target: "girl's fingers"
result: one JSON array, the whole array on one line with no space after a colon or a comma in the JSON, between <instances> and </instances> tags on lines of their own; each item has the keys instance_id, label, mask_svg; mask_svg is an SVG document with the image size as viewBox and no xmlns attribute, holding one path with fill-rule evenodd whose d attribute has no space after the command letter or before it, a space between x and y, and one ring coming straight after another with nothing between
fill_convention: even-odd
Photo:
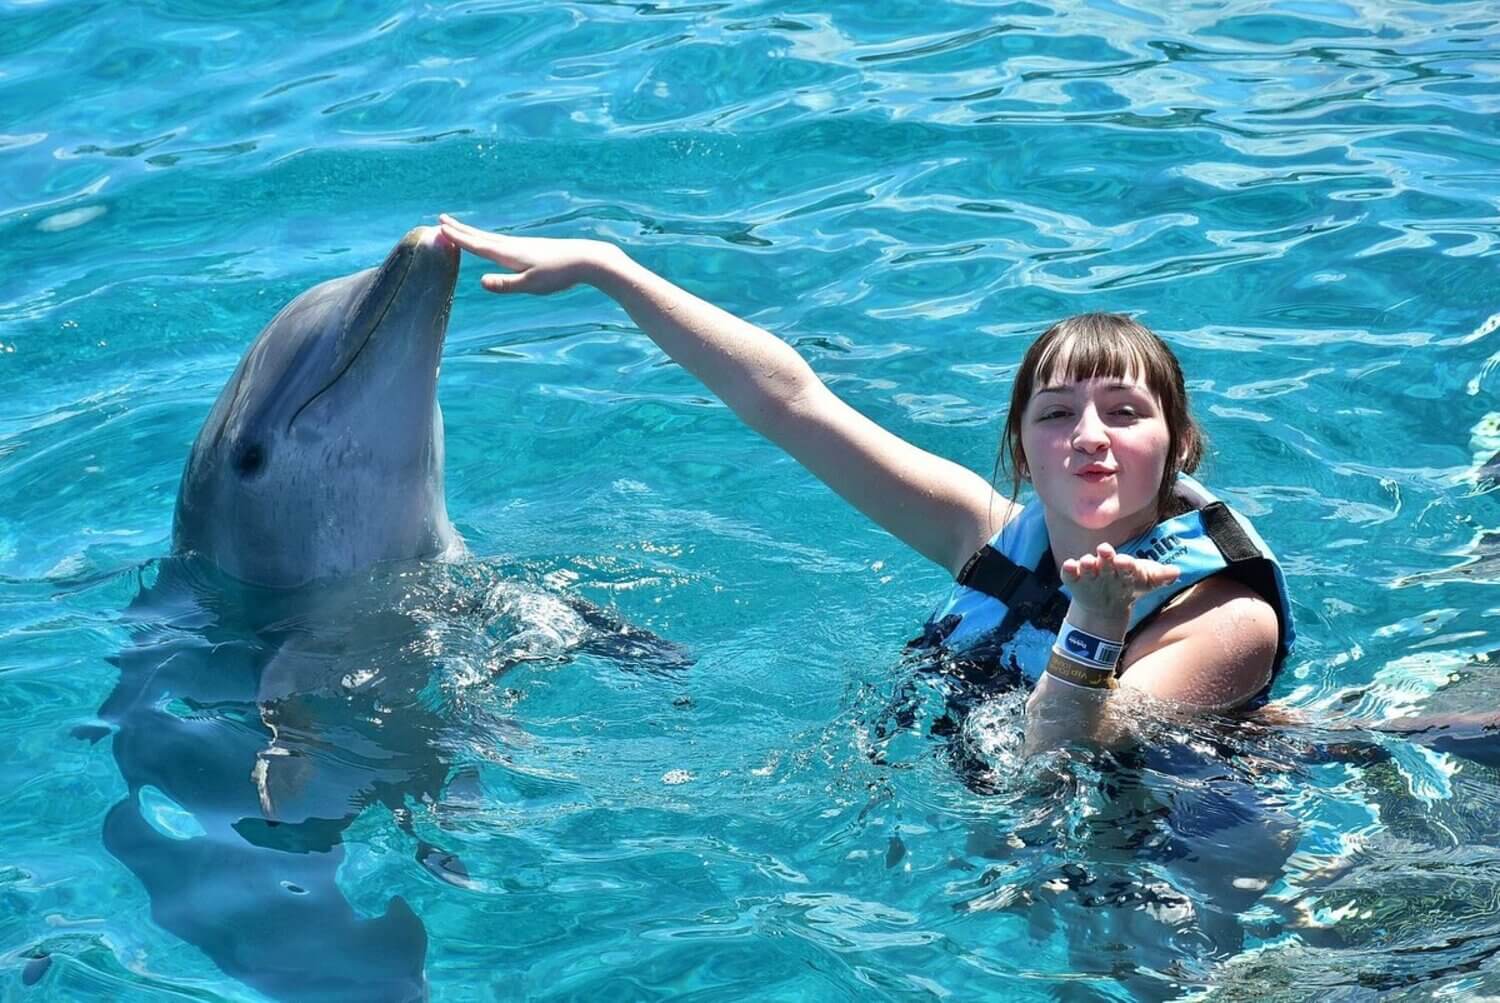
<instances>
[{"instance_id":1,"label":"girl's fingers","mask_svg":"<svg viewBox=\"0 0 1500 1003\"><path fill-rule=\"evenodd\" d=\"M1101 544L1095 552L1063 561L1059 568L1061 576L1067 584L1072 585L1082 580L1107 578L1148 591L1175 582L1181 575L1180 568L1116 552L1109 544Z\"/></svg>"},{"instance_id":2,"label":"girl's fingers","mask_svg":"<svg viewBox=\"0 0 1500 1003\"><path fill-rule=\"evenodd\" d=\"M1154 561L1141 560L1133 562L1132 576L1139 585L1147 589L1154 589L1173 582L1181 576L1181 568L1161 564Z\"/></svg>"},{"instance_id":3,"label":"girl's fingers","mask_svg":"<svg viewBox=\"0 0 1500 1003\"><path fill-rule=\"evenodd\" d=\"M470 229L461 228L445 223L440 226L444 235L466 249L479 250L486 248L494 239L492 235Z\"/></svg>"},{"instance_id":4,"label":"girl's fingers","mask_svg":"<svg viewBox=\"0 0 1500 1003\"><path fill-rule=\"evenodd\" d=\"M444 236L462 248L477 252L481 250L484 244L482 237L469 230L461 229L445 222L441 226L441 230Z\"/></svg>"},{"instance_id":5,"label":"girl's fingers","mask_svg":"<svg viewBox=\"0 0 1500 1003\"><path fill-rule=\"evenodd\" d=\"M498 238L500 235L464 223L446 214L441 214L439 218L441 227L445 235L467 247L481 247Z\"/></svg>"},{"instance_id":6,"label":"girl's fingers","mask_svg":"<svg viewBox=\"0 0 1500 1003\"><path fill-rule=\"evenodd\" d=\"M442 232L461 246L474 252L490 256L504 253L505 244L519 243L519 239L471 226L444 214L440 216Z\"/></svg>"},{"instance_id":7,"label":"girl's fingers","mask_svg":"<svg viewBox=\"0 0 1500 1003\"><path fill-rule=\"evenodd\" d=\"M478 231L471 233L453 229L444 223L443 233L462 249L490 260L514 271L523 271L532 266L530 262L525 260L512 250L517 242L513 239Z\"/></svg>"},{"instance_id":8,"label":"girl's fingers","mask_svg":"<svg viewBox=\"0 0 1500 1003\"><path fill-rule=\"evenodd\" d=\"M477 239L482 235L480 231L443 214L439 219L439 225L443 232L452 239L457 240L463 239L471 241Z\"/></svg>"},{"instance_id":9,"label":"girl's fingers","mask_svg":"<svg viewBox=\"0 0 1500 1003\"><path fill-rule=\"evenodd\" d=\"M444 213L439 215L439 222L444 225L478 234L485 232L448 214Z\"/></svg>"},{"instance_id":10,"label":"girl's fingers","mask_svg":"<svg viewBox=\"0 0 1500 1003\"><path fill-rule=\"evenodd\" d=\"M1098 546L1096 559L1101 574L1114 574L1119 559L1111 546L1106 543ZM1123 559L1129 561L1128 554ZM1128 564L1123 567L1128 570Z\"/></svg>"},{"instance_id":11,"label":"girl's fingers","mask_svg":"<svg viewBox=\"0 0 1500 1003\"><path fill-rule=\"evenodd\" d=\"M1181 575L1181 569L1173 566L1162 566L1160 564L1155 572L1155 578L1151 587L1160 587L1176 581Z\"/></svg>"}]
</instances>

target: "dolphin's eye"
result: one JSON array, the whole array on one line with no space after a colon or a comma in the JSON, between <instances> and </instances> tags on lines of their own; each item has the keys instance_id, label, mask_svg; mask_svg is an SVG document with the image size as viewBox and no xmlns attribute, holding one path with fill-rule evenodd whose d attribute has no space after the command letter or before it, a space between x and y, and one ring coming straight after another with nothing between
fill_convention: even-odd
<instances>
[{"instance_id":1,"label":"dolphin's eye","mask_svg":"<svg viewBox=\"0 0 1500 1003\"><path fill-rule=\"evenodd\" d=\"M250 443L241 447L236 454L233 461L236 470L242 477L251 477L259 473L264 465L265 457L263 448L257 443Z\"/></svg>"}]
</instances>

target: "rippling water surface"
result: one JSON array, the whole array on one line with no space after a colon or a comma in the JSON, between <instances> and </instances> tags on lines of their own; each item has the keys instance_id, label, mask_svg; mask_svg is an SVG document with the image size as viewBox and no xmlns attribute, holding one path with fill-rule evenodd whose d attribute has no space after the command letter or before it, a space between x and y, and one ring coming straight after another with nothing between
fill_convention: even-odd
<instances>
[{"instance_id":1,"label":"rippling water surface","mask_svg":"<svg viewBox=\"0 0 1500 1003\"><path fill-rule=\"evenodd\" d=\"M1213 450L1203 477L1259 522L1288 569L1301 641L1275 696L1325 722L1493 707L1500 499L1480 468L1499 448L1500 16L1491 2L1084 3L208 3L45 1L0 5L0 773L0 998L254 998L199 951L153 923L145 889L100 843L104 814L126 791L98 716L128 637L120 616L168 550L176 481L197 428L244 347L281 304L312 283L377 263L400 233L442 211L515 232L602 238L796 345L838 392L901 436L988 473L1019 354L1050 320L1093 308L1136 313L1179 351ZM706 998L1437 999L1500 992L1500 779L1490 766L1391 739L1367 756L1324 756L1307 736L1209 727L1165 732L1141 762L1041 778L1019 768L1016 696L985 704L956 741L982 775L954 768L949 743L925 736L931 694L910 693L898 652L945 587L944 576L868 525L718 405L595 292L500 300L482 293L469 264L454 307L440 393L447 420L449 506L476 559L406 598L431 612L430 648L459 782L403 826L371 807L348 830L339 882L357 910L378 915L399 894L425 923L431 998ZM568 597L583 597L694 652L689 672L637 672L586 653L565 661ZM419 837L462 858L470 878L446 884L411 860ZM904 695L919 704L919 734L885 735L885 706Z\"/></svg>"}]
</instances>

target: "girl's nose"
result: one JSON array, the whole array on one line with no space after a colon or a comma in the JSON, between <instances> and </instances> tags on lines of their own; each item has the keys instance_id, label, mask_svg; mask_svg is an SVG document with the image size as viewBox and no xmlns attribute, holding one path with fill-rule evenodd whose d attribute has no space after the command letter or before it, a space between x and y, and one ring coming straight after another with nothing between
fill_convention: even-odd
<instances>
[{"instance_id":1,"label":"girl's nose","mask_svg":"<svg viewBox=\"0 0 1500 1003\"><path fill-rule=\"evenodd\" d=\"M1108 446L1109 440L1106 427L1093 407L1089 406L1083 409L1074 428L1072 444L1075 450L1087 453L1095 453Z\"/></svg>"}]
</instances>

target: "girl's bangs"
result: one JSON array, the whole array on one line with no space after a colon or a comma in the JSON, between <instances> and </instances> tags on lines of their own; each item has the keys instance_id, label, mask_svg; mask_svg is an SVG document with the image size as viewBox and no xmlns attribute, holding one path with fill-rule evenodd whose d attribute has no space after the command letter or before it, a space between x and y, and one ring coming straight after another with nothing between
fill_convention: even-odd
<instances>
[{"instance_id":1,"label":"girl's bangs","mask_svg":"<svg viewBox=\"0 0 1500 1003\"><path fill-rule=\"evenodd\" d=\"M1032 392L1042 388L1086 380L1104 378L1146 382L1158 396L1160 391L1151 377L1155 375L1144 348L1132 338L1122 337L1120 332L1079 331L1071 336L1058 337L1046 346L1036 366Z\"/></svg>"}]
</instances>

